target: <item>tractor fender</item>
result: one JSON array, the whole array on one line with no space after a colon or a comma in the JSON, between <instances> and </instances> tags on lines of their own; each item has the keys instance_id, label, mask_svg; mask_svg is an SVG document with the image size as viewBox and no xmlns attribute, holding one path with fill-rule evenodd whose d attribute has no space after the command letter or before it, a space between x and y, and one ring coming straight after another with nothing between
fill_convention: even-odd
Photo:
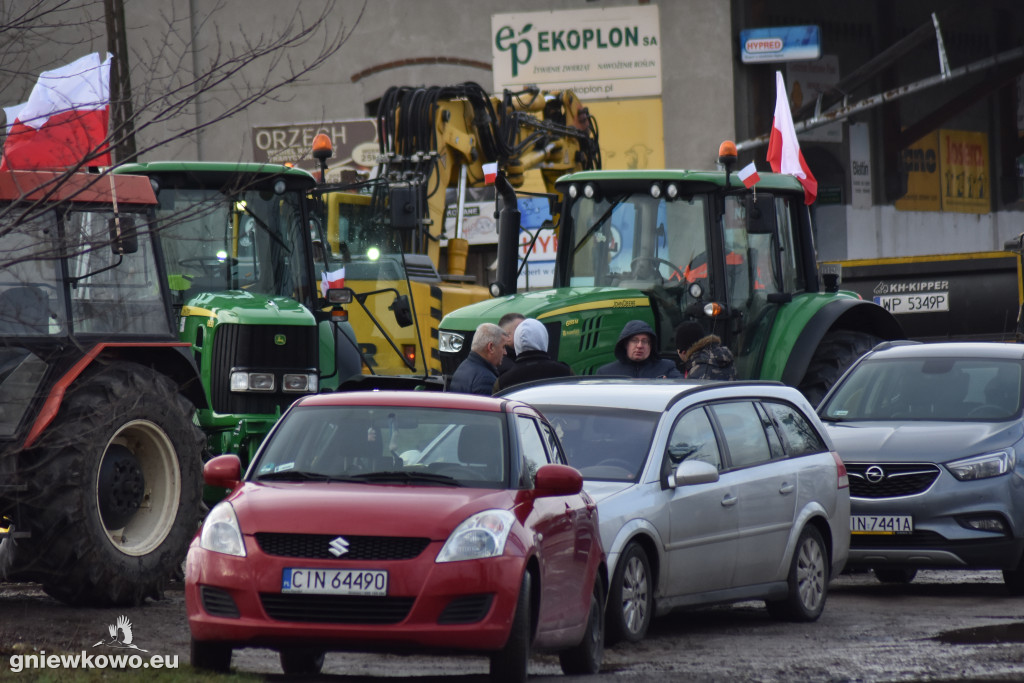
<instances>
[{"instance_id":1,"label":"tractor fender","mask_svg":"<svg viewBox=\"0 0 1024 683\"><path fill-rule=\"evenodd\" d=\"M68 388L81 376L95 366L114 360L132 361L151 367L168 376L178 385L180 393L199 409L208 406L194 361L181 350L189 348L190 344L179 342L157 343L104 343L94 346L54 383L25 440L23 448L31 447L58 414Z\"/></svg>"},{"instance_id":2,"label":"tractor fender","mask_svg":"<svg viewBox=\"0 0 1024 683\"><path fill-rule=\"evenodd\" d=\"M906 335L899 323L891 314L875 303L853 298L836 298L823 306L808 320L793 345L781 377L781 382L796 387L805 374L816 350L827 333L835 329L845 329L872 334L884 340L906 339Z\"/></svg>"}]
</instances>

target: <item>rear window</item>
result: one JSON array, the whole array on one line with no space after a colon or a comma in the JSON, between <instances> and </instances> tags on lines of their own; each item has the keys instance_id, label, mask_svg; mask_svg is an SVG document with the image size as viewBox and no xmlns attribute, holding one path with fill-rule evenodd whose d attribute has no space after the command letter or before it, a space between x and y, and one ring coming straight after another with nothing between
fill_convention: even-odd
<instances>
[{"instance_id":1,"label":"rear window","mask_svg":"<svg viewBox=\"0 0 1024 683\"><path fill-rule=\"evenodd\" d=\"M1021 413L1022 367L1020 361L1000 359L944 358L903 358L899 359L873 359L863 362L846 378L833 396L818 410L823 420L834 421L934 420L939 421L999 421L1011 419Z\"/></svg>"},{"instance_id":2,"label":"rear window","mask_svg":"<svg viewBox=\"0 0 1024 683\"><path fill-rule=\"evenodd\" d=\"M645 411L571 407L533 404L545 415L557 434L569 464L579 470L585 479L613 481L636 481L645 463L660 414Z\"/></svg>"}]
</instances>

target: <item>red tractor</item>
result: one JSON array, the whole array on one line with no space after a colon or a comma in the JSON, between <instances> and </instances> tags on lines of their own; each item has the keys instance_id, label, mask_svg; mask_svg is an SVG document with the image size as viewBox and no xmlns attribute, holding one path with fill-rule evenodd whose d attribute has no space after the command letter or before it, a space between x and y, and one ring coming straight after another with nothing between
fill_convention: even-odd
<instances>
[{"instance_id":1,"label":"red tractor","mask_svg":"<svg viewBox=\"0 0 1024 683\"><path fill-rule=\"evenodd\" d=\"M167 579L179 568L203 513L201 471L205 436L192 420L196 410L207 406L190 344L179 342L157 234L152 229L156 198L147 177L14 170L0 176L0 578L40 582L48 594L71 604L110 605L138 604L147 597L159 597Z\"/></svg>"}]
</instances>

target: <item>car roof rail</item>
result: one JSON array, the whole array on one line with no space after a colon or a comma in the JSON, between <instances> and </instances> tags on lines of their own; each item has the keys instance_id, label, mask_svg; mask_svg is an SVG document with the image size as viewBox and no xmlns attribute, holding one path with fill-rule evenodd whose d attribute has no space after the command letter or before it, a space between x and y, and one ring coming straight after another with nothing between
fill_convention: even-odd
<instances>
[{"instance_id":1,"label":"car roof rail","mask_svg":"<svg viewBox=\"0 0 1024 683\"><path fill-rule=\"evenodd\" d=\"M905 345L914 345L923 344L919 340L899 339L897 340L886 340L881 342L872 348L871 353Z\"/></svg>"}]
</instances>

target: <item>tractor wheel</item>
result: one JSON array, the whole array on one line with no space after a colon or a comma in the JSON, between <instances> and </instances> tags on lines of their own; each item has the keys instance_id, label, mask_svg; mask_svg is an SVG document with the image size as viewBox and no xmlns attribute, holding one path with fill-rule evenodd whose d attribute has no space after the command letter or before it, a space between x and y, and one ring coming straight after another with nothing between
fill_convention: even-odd
<instances>
[{"instance_id":1,"label":"tractor wheel","mask_svg":"<svg viewBox=\"0 0 1024 683\"><path fill-rule=\"evenodd\" d=\"M872 334L848 330L834 330L824 336L809 362L806 372L798 387L812 406L816 407L829 389L853 362L883 340Z\"/></svg>"},{"instance_id":2,"label":"tractor wheel","mask_svg":"<svg viewBox=\"0 0 1024 683\"><path fill-rule=\"evenodd\" d=\"M31 488L18 513L32 534L19 544L18 560L52 597L73 605L111 606L140 604L146 597L160 599L165 584L181 564L202 516L201 453L206 439L191 419L195 408L180 395L171 379L151 369L131 362L105 366L71 386L57 416L38 443L23 455L20 475Z\"/></svg>"}]
</instances>

